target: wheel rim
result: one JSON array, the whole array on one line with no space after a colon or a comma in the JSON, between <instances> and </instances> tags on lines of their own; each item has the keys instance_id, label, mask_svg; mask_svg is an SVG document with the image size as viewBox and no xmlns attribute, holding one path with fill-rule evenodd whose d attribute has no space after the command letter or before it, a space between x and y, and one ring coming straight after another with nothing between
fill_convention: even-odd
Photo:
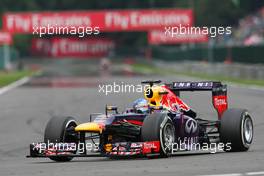
<instances>
[{"instance_id":1,"label":"wheel rim","mask_svg":"<svg viewBox=\"0 0 264 176\"><path fill-rule=\"evenodd\" d=\"M250 144L252 142L253 134L253 125L252 120L248 117L246 117L243 125L243 134L245 143Z\"/></svg>"},{"instance_id":2,"label":"wheel rim","mask_svg":"<svg viewBox=\"0 0 264 176\"><path fill-rule=\"evenodd\" d=\"M171 151L173 143L174 143L174 128L172 124L171 123L167 123L164 127L163 134L163 138L164 146L166 151Z\"/></svg>"},{"instance_id":3,"label":"wheel rim","mask_svg":"<svg viewBox=\"0 0 264 176\"><path fill-rule=\"evenodd\" d=\"M76 127L77 125L76 121L75 120L71 120L66 123L64 132L63 137L63 142L71 142L68 135L69 135L67 132L68 129L72 127Z\"/></svg>"}]
</instances>

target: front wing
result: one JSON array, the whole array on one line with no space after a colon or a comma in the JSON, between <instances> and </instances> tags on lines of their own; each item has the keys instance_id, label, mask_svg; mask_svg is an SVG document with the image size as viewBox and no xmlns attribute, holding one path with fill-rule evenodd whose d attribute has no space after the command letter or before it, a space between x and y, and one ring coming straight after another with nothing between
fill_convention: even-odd
<instances>
[{"instance_id":1,"label":"front wing","mask_svg":"<svg viewBox=\"0 0 264 176\"><path fill-rule=\"evenodd\" d=\"M27 157L35 158L42 157L93 157L97 157L126 156L144 156L156 154L159 154L160 150L160 142L158 141L150 141L148 142L132 142L110 143L103 146L104 150L100 149L97 151L89 152L89 154L86 150L85 152L80 152L74 147L75 143L57 143L60 145L56 145L48 146L44 143L36 143L30 144L30 153Z\"/></svg>"}]
</instances>

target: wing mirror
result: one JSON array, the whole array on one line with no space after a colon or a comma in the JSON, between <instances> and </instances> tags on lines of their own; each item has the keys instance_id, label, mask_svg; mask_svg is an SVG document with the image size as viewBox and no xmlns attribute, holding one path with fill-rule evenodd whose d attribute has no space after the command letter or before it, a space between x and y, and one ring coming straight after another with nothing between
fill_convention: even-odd
<instances>
[{"instance_id":1,"label":"wing mirror","mask_svg":"<svg viewBox=\"0 0 264 176\"><path fill-rule=\"evenodd\" d=\"M109 113L110 112L115 112L113 113L118 114L118 110L117 106L112 106L106 105L105 111L106 117Z\"/></svg>"}]
</instances>

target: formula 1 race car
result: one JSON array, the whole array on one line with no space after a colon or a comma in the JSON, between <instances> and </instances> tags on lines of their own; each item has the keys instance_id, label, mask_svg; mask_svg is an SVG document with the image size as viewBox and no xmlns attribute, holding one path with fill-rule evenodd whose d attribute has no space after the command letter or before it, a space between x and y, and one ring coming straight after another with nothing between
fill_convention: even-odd
<instances>
[{"instance_id":1,"label":"formula 1 race car","mask_svg":"<svg viewBox=\"0 0 264 176\"><path fill-rule=\"evenodd\" d=\"M144 98L137 101L132 108L128 108L125 112L119 114L117 106L106 106L105 113L95 114L91 114L89 122L80 124L79 125L73 117L52 117L49 121L46 127L44 137L44 142L30 144L30 155L27 157L46 157L56 161L69 161L74 157L93 157L98 156L109 157L132 156L163 157L168 157L179 151L201 150L206 149L210 150L212 146L224 151L246 151L249 149L253 139L253 121L247 110L243 109L228 109L227 96L227 86L219 82L208 81L200 82L174 82L167 84L162 84L161 81L144 81L141 83L146 85L144 91ZM206 120L198 117L196 112L183 102L180 98L180 91L211 91L213 106L217 112L217 118L214 120Z\"/></svg>"}]
</instances>

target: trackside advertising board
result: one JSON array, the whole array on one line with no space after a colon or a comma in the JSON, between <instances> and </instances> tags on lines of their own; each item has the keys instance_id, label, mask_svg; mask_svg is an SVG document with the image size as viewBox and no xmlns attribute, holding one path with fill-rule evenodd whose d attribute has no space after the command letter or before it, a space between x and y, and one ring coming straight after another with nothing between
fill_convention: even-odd
<instances>
[{"instance_id":1,"label":"trackside advertising board","mask_svg":"<svg viewBox=\"0 0 264 176\"><path fill-rule=\"evenodd\" d=\"M87 39L71 38L64 38L54 37L50 39L38 38L34 38L32 41L32 46L31 50L33 55L37 55L53 57L55 58L76 57L82 58L101 57L106 56L109 52L109 51L115 47L115 45L113 41L108 39L93 39L85 38Z\"/></svg>"},{"instance_id":2,"label":"trackside advertising board","mask_svg":"<svg viewBox=\"0 0 264 176\"><path fill-rule=\"evenodd\" d=\"M86 27L99 28L99 30L103 32L124 31L147 31L155 29L162 29L166 26L176 26L180 25L186 26L188 25L193 26L193 14L192 10L188 9L152 9L150 10L116 10L108 11L110 10L96 11L74 11L52 12L32 12L10 13L5 13L3 16L3 26L4 30L14 33L33 33L36 28L43 27Z\"/></svg>"},{"instance_id":3,"label":"trackside advertising board","mask_svg":"<svg viewBox=\"0 0 264 176\"><path fill-rule=\"evenodd\" d=\"M152 31L148 32L148 43L151 44L173 44L192 43L201 43L208 42L208 36L204 34L200 33L184 33L171 36L166 34L165 31L157 30Z\"/></svg>"},{"instance_id":4,"label":"trackside advertising board","mask_svg":"<svg viewBox=\"0 0 264 176\"><path fill-rule=\"evenodd\" d=\"M8 32L6 32L0 31L0 45L6 44L7 45L11 45L13 43L13 39L11 34Z\"/></svg>"}]
</instances>

